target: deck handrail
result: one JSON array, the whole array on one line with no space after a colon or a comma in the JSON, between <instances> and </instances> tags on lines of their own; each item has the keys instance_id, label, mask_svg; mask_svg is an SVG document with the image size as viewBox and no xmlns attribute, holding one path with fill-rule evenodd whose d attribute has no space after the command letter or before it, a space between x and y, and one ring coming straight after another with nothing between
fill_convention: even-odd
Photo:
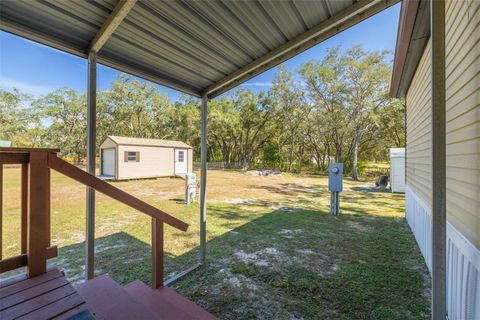
<instances>
[{"instance_id":1,"label":"deck handrail","mask_svg":"<svg viewBox=\"0 0 480 320\"><path fill-rule=\"evenodd\" d=\"M56 246L50 246L50 168L143 213L152 217L152 287L157 288L163 286L163 253L164 241L163 237L164 229L163 222L182 231L188 230L188 224L110 184L86 172L58 157L59 149L15 148L0 148L0 248L2 244L2 198L3 164L22 164L22 246L22 251L21 255L2 260L0 249L0 273L23 266L27 266L28 276L32 277L46 272L46 260L58 255Z\"/></svg>"},{"instance_id":2,"label":"deck handrail","mask_svg":"<svg viewBox=\"0 0 480 320\"><path fill-rule=\"evenodd\" d=\"M146 214L152 217L162 221L182 231L187 231L188 227L188 224L141 200L118 188L84 171L60 158L53 154L50 153L48 161L50 168L71 178L74 180L92 188L120 202Z\"/></svg>"}]
</instances>

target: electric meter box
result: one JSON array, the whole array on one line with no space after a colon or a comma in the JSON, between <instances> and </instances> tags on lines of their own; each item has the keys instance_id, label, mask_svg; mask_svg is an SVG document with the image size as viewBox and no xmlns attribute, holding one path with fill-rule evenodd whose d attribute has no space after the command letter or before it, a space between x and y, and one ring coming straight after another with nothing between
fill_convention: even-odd
<instances>
[{"instance_id":1,"label":"electric meter box","mask_svg":"<svg viewBox=\"0 0 480 320\"><path fill-rule=\"evenodd\" d=\"M196 178L196 174L194 173L187 173L185 176L186 183L187 187L189 185L195 185L196 187L197 182Z\"/></svg>"},{"instance_id":2,"label":"electric meter box","mask_svg":"<svg viewBox=\"0 0 480 320\"><path fill-rule=\"evenodd\" d=\"M334 192L339 192L343 191L343 163L330 163L329 166L328 170L329 178L329 183L328 185L329 191Z\"/></svg>"}]
</instances>

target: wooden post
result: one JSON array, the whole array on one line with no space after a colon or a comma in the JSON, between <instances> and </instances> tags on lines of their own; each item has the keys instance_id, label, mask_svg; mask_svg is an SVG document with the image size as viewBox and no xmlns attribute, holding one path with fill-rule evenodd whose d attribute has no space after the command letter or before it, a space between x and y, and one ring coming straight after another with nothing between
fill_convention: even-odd
<instances>
[{"instance_id":1,"label":"wooden post","mask_svg":"<svg viewBox=\"0 0 480 320\"><path fill-rule=\"evenodd\" d=\"M46 272L47 264L46 252L48 235L47 237L48 225L47 227L49 212L49 193L45 187L49 187L49 181L48 152L30 152L29 176L28 217L27 249L28 261L28 268L27 272L29 278L42 274Z\"/></svg>"},{"instance_id":2,"label":"wooden post","mask_svg":"<svg viewBox=\"0 0 480 320\"><path fill-rule=\"evenodd\" d=\"M432 64L432 139L432 260L432 319L447 319L446 294L446 175L446 115L445 44L445 1L441 0L430 1L431 36L432 46L431 52Z\"/></svg>"},{"instance_id":3,"label":"wooden post","mask_svg":"<svg viewBox=\"0 0 480 320\"><path fill-rule=\"evenodd\" d=\"M164 252L164 229L163 222L157 219L152 218L152 288L155 289L162 287L164 284L164 258L163 260Z\"/></svg>"},{"instance_id":4,"label":"wooden post","mask_svg":"<svg viewBox=\"0 0 480 320\"><path fill-rule=\"evenodd\" d=\"M27 253L27 234L28 226L27 228L28 222L28 181L29 171L28 173L29 168L27 163L23 163L21 167L21 254Z\"/></svg>"}]
</instances>

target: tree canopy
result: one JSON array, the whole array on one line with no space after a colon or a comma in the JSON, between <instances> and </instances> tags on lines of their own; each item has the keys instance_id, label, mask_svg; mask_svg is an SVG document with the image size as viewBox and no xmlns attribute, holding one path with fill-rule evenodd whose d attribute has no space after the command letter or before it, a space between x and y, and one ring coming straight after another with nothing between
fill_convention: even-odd
<instances>
[{"instance_id":1,"label":"tree canopy","mask_svg":"<svg viewBox=\"0 0 480 320\"><path fill-rule=\"evenodd\" d=\"M242 87L209 102L208 137L208 161L222 162L228 167L272 167L293 172L299 172L305 169L324 171L330 161L342 162L355 180L359 174L359 162L386 160L389 147L401 147L405 144L404 101L387 97L392 67L388 61L388 52L369 52L358 45L343 51L339 47L328 49L323 58L307 62L297 70L292 71L280 65L269 89L257 92ZM182 96L174 103L154 84L120 73L107 90L97 92L97 141L98 145L109 135L180 140L192 145L195 151L195 160L200 158L200 101L194 97ZM61 147L62 156L68 157L73 161L83 161L86 154L86 94L64 87L35 100L16 89L12 91L0 90L0 140L12 140L14 145Z\"/></svg>"}]
</instances>

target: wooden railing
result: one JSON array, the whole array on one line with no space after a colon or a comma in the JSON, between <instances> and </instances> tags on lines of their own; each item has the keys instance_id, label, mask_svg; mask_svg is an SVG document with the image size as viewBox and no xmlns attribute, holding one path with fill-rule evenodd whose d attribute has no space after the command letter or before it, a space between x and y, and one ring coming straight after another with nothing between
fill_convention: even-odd
<instances>
[{"instance_id":1,"label":"wooden railing","mask_svg":"<svg viewBox=\"0 0 480 320\"><path fill-rule=\"evenodd\" d=\"M163 286L164 222L182 231L187 231L188 224L109 184L57 157L58 149L16 148L0 148L0 273L27 265L27 277L33 277L46 272L47 260L57 256L57 247L50 245L50 169L57 171L116 200L152 217L152 287L157 288ZM3 259L1 250L3 237L3 230L1 226L3 214L3 168L4 164L21 164L22 168L21 199L21 254L17 256Z\"/></svg>"}]
</instances>

